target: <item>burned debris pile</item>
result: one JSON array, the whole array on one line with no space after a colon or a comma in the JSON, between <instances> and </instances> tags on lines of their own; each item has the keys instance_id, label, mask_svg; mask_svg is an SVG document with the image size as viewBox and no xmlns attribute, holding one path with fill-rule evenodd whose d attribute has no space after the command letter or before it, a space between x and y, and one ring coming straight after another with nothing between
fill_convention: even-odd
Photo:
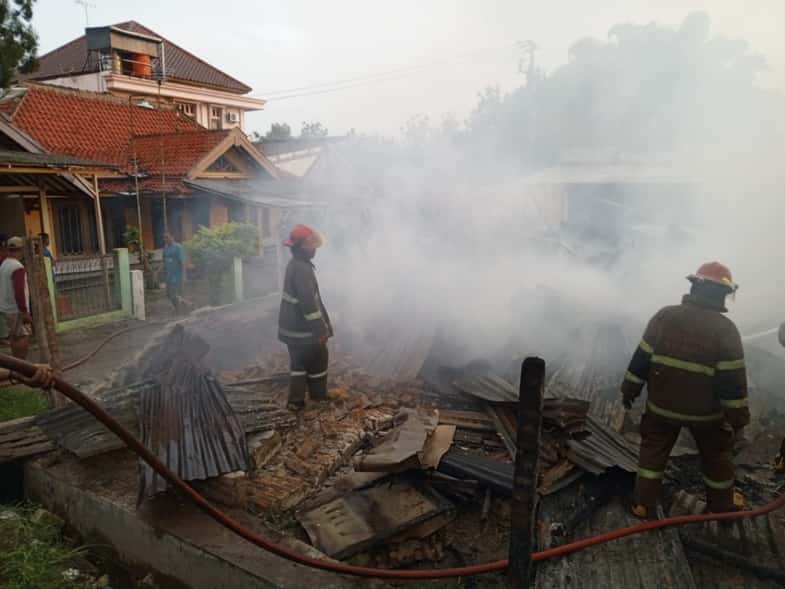
<instances>
[{"instance_id":1,"label":"burned debris pile","mask_svg":"<svg viewBox=\"0 0 785 589\"><path fill-rule=\"evenodd\" d=\"M275 352L243 367L208 371L203 360L209 349L202 335L174 329L137 374L143 378L100 392L96 398L108 412L136 434L173 469L215 503L259 517L263 526L284 520L291 542L308 542L321 557L383 567L450 566L506 558L518 419L518 388L484 360L459 367L436 367L437 380L394 380L359 369L353 357L338 349L329 367L328 402L310 403L296 414L286 410L288 358ZM620 421L615 393L625 368L615 357L625 358L634 345L618 329L593 327L594 342L562 357L547 382L540 448L538 546L541 550L634 522L625 503L637 469L637 445L628 421ZM783 525L775 521L737 530L735 545L718 530L685 528L629 538L540 564L536 583L541 588L568 586L576 578L594 586L767 587L780 578L770 572L785 563L775 540ZM70 406L47 413L25 427L35 429L38 442L53 444L79 460L123 448L120 441L78 407ZM666 476L666 488L701 489L700 472L691 453L681 448ZM751 467L743 476L759 501L766 501L775 490ZM164 483L143 466L139 498L149 498L165 490ZM723 558L724 576L743 575L746 584L726 585L709 563ZM750 567L735 567L725 553L750 561Z\"/></svg>"}]
</instances>

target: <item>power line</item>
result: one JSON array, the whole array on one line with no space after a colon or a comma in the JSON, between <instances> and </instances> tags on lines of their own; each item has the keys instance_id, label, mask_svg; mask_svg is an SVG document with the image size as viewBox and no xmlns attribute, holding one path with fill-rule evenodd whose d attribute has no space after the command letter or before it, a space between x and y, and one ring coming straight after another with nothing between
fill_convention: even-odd
<instances>
[{"instance_id":1,"label":"power line","mask_svg":"<svg viewBox=\"0 0 785 589\"><path fill-rule=\"evenodd\" d=\"M516 48L515 43L507 46L479 50L431 62L383 72L339 80L320 84L316 84L269 92L260 94L268 100L272 101L321 94L353 88L359 86L381 82L406 76L430 68L444 64L478 57L485 54L506 51Z\"/></svg>"}]
</instances>

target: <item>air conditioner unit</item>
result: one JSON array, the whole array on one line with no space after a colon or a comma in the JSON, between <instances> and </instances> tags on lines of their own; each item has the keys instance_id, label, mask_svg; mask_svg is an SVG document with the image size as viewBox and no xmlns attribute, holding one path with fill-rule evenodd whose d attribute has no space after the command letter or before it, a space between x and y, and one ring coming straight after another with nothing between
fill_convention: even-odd
<instances>
[{"instance_id":1,"label":"air conditioner unit","mask_svg":"<svg viewBox=\"0 0 785 589\"><path fill-rule=\"evenodd\" d=\"M226 114L226 118L227 122L232 123L239 123L239 113L235 112L227 112Z\"/></svg>"}]
</instances>

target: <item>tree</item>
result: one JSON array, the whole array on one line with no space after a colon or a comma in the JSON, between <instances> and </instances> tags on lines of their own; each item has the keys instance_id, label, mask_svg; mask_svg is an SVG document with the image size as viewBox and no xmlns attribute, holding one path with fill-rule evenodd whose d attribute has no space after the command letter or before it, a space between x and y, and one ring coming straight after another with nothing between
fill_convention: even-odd
<instances>
[{"instance_id":1,"label":"tree","mask_svg":"<svg viewBox=\"0 0 785 589\"><path fill-rule=\"evenodd\" d=\"M286 140L291 139L292 135L290 126L286 123L272 123L270 130L265 134L265 139L272 140Z\"/></svg>"},{"instance_id":2,"label":"tree","mask_svg":"<svg viewBox=\"0 0 785 589\"><path fill-rule=\"evenodd\" d=\"M26 73L32 71L36 65L36 55L38 43L37 36L32 27L33 7L35 0L0 0L0 89L8 88L16 75L17 70Z\"/></svg>"},{"instance_id":3,"label":"tree","mask_svg":"<svg viewBox=\"0 0 785 589\"><path fill-rule=\"evenodd\" d=\"M313 122L309 123L303 122L302 124L300 136L302 138L317 138L326 137L328 134L328 129L319 122Z\"/></svg>"},{"instance_id":4,"label":"tree","mask_svg":"<svg viewBox=\"0 0 785 589\"><path fill-rule=\"evenodd\" d=\"M574 149L614 151L639 154L699 149L731 142L755 141L760 134L772 133L785 109L772 94L756 86L756 78L766 68L765 59L751 51L746 42L711 35L709 17L704 13L693 13L678 27L624 23L612 27L606 40L582 39L571 46L568 64L503 97L491 89L483 94L467 125L473 143L495 154L524 160L531 165L545 165L555 162L566 152Z\"/></svg>"}]
</instances>

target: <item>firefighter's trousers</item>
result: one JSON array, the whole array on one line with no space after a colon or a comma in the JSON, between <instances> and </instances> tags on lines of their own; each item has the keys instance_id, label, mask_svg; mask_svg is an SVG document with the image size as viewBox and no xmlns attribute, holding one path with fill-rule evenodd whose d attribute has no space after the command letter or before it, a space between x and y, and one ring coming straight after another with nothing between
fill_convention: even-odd
<instances>
[{"instance_id":1,"label":"firefighter's trousers","mask_svg":"<svg viewBox=\"0 0 785 589\"><path fill-rule=\"evenodd\" d=\"M660 498L663 479L669 455L678 437L682 427L687 427L695 440L701 459L702 471L707 493L708 510L714 512L724 512L733 510L734 469L732 459L732 454L734 434L730 426L722 420L694 424L680 423L647 412L642 418L640 430L641 436L641 443L638 474L634 494L634 501L638 504L646 506L651 510Z\"/></svg>"},{"instance_id":2,"label":"firefighter's trousers","mask_svg":"<svg viewBox=\"0 0 785 589\"><path fill-rule=\"evenodd\" d=\"M307 391L312 400L325 400L327 396L328 349L325 344L315 343L305 343L303 344L292 344L288 345L290 360L290 382L288 399L290 403L303 403Z\"/></svg>"}]
</instances>

